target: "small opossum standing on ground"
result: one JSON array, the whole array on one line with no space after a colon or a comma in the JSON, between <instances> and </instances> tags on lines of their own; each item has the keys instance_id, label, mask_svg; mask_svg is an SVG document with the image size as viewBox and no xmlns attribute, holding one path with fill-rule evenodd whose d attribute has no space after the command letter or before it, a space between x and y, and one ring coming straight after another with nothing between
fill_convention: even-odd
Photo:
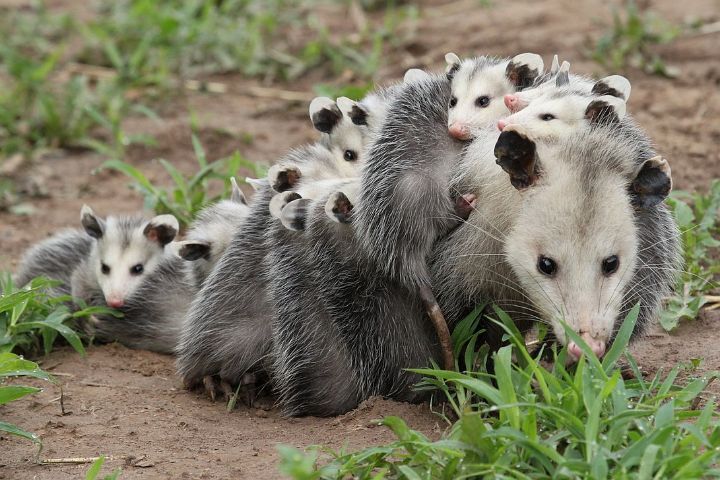
<instances>
[{"instance_id":1,"label":"small opossum standing on ground","mask_svg":"<svg viewBox=\"0 0 720 480\"><path fill-rule=\"evenodd\" d=\"M182 278L181 261L167 251L166 245L173 240L178 230L178 221L172 215L161 215L148 220L138 216L113 216L103 219L96 216L89 207L83 206L80 219L85 230L74 230L63 232L30 249L23 260L16 278L20 286L39 274L64 282L55 293L70 294L88 304L108 306L120 310L125 317L94 316L84 326L101 341L119 341L129 346L165 352L172 351L179 326L179 316L168 323L166 319L180 298L185 302L192 293L185 292L175 300L167 283ZM156 292L153 300L149 292ZM166 300L157 304L159 299Z\"/></svg>"},{"instance_id":2,"label":"small opossum standing on ground","mask_svg":"<svg viewBox=\"0 0 720 480\"><path fill-rule=\"evenodd\" d=\"M184 241L173 242L173 246L177 251L178 255L188 262L186 266L186 273L191 283L199 290L202 285L230 243L235 232L250 213L250 208L244 195L238 186L234 178L231 178L232 186L232 194L230 200L224 200L209 206L201 211L191 225Z\"/></svg>"},{"instance_id":3,"label":"small opossum standing on ground","mask_svg":"<svg viewBox=\"0 0 720 480\"><path fill-rule=\"evenodd\" d=\"M84 206L81 213L81 221L87 235L93 239L91 250L81 264L73 271L71 280L72 296L90 305L106 305L120 311L124 315L119 318L108 315L96 315L91 318L86 326L96 339L103 341L117 341L131 347L169 353L173 351L177 342L181 321L194 290L185 280L182 268L184 262L166 247L175 237L179 229L177 219L171 215L160 215L148 220L141 217L110 217L103 219L95 215L89 207Z\"/></svg>"}]
</instances>

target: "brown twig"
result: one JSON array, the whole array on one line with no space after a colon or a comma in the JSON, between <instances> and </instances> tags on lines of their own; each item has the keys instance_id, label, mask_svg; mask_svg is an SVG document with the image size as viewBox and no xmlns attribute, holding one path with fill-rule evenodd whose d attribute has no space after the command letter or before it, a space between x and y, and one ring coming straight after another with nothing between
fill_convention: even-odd
<instances>
[{"instance_id":1,"label":"brown twig","mask_svg":"<svg viewBox=\"0 0 720 480\"><path fill-rule=\"evenodd\" d=\"M454 370L454 362L450 332L445 318L432 291L429 286L420 286L419 289L420 296L428 314L435 328L440 344L442 352L444 369L449 370Z\"/></svg>"}]
</instances>

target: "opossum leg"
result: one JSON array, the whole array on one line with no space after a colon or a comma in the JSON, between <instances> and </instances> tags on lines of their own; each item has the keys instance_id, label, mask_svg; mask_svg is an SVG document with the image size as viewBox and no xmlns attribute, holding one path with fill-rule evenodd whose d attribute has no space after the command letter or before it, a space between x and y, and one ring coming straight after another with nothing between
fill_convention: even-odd
<instances>
[{"instance_id":1,"label":"opossum leg","mask_svg":"<svg viewBox=\"0 0 720 480\"><path fill-rule=\"evenodd\" d=\"M447 370L454 370L454 359L451 338L447 322L432 291L429 286L420 286L419 289L420 296L427 312L435 328L439 340L443 358L443 368Z\"/></svg>"},{"instance_id":2,"label":"opossum leg","mask_svg":"<svg viewBox=\"0 0 720 480\"><path fill-rule=\"evenodd\" d=\"M229 400L234 394L234 392L232 386L228 382L221 378L219 386L223 394L224 400Z\"/></svg>"}]
</instances>

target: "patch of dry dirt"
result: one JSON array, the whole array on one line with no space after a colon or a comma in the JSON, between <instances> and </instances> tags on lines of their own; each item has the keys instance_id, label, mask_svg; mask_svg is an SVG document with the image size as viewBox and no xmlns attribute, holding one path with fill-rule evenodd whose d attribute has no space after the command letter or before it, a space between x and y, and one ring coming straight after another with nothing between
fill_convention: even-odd
<instances>
[{"instance_id":1,"label":"patch of dry dirt","mask_svg":"<svg viewBox=\"0 0 720 480\"><path fill-rule=\"evenodd\" d=\"M386 415L401 415L414 427L433 437L441 435L443 425L427 408L376 399L350 415L335 419L283 419L275 412L260 412L242 407L228 414L223 405L182 390L170 357L110 345L90 348L87 360L64 348L42 361L62 382L65 394L66 415L60 415L58 386L47 387L43 393L0 409L1 417L40 434L46 444L41 458L113 455L110 466L124 466L123 478L278 478L275 446L279 441L300 447L318 443L355 448L387 442L393 437L387 430L371 426L371 420ZM493 8L480 8L475 0L435 1L424 1L415 40L390 52L379 80L399 79L409 66L441 68L445 52L454 51L462 55L484 53L507 55L533 50L548 59L555 53L572 62L573 71L603 75L601 69L584 56L591 39L600 36L612 13L604 2L564 0L493 2ZM188 173L196 168L191 146L188 110L198 113L202 139L211 159L239 150L249 159L268 164L292 147L314 138L304 105L247 96L247 88L256 83L225 75L212 78L230 85L228 94L218 96L195 93L174 100L160 123L145 119L128 122L127 130L154 134L159 144L154 148L132 148L129 160L158 184L170 182L155 158L164 157ZM705 189L712 178L720 178L720 115L718 34L689 36L661 48L666 62L682 71L675 81L649 76L637 71L624 72L634 85L629 109L654 139L660 152L671 162L676 187L689 190ZM103 160L92 153L64 152L47 155L30 166L23 176L41 178L51 196L31 200L38 212L26 218L0 213L0 270L14 269L22 250L66 226L75 226L81 205L87 202L100 213L135 211L142 207L141 197L127 188L127 178L111 172L91 173ZM704 358L700 371L720 369L720 314L710 312L697 321L685 324L671 335L658 331L637 343L632 349L644 371L651 373L694 358ZM0 437L0 478L79 478L88 466L34 466L32 446L17 439ZM720 20L720 5L717 0L653 1L652 6L675 23L694 17L711 23ZM310 93L313 83L334 81L314 74L310 79L278 87ZM75 3L55 0L49 6L58 9L74 8ZM349 22L350 15L332 20Z\"/></svg>"}]
</instances>

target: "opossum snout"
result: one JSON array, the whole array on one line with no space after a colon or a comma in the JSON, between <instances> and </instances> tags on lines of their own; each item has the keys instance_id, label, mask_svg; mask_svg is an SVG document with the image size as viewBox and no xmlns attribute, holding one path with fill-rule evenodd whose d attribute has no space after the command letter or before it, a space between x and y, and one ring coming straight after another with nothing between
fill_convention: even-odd
<instances>
[{"instance_id":1,"label":"opossum snout","mask_svg":"<svg viewBox=\"0 0 720 480\"><path fill-rule=\"evenodd\" d=\"M506 94L504 97L504 102L506 107L513 113L517 111L518 109L519 104L519 100L517 96L512 94Z\"/></svg>"},{"instance_id":2,"label":"opossum snout","mask_svg":"<svg viewBox=\"0 0 720 480\"><path fill-rule=\"evenodd\" d=\"M592 337L589 333L586 332L581 334L581 338L585 341L592 350L595 355L599 358L603 358L606 348L606 344L603 340ZM582 356L582 350L576 343L571 341L568 345L568 351L572 358L576 361Z\"/></svg>"},{"instance_id":3,"label":"opossum snout","mask_svg":"<svg viewBox=\"0 0 720 480\"><path fill-rule=\"evenodd\" d=\"M124 306L124 301L122 297L116 296L110 296L106 298L106 302L109 307L114 308L119 308L123 306Z\"/></svg>"},{"instance_id":4,"label":"opossum snout","mask_svg":"<svg viewBox=\"0 0 720 480\"><path fill-rule=\"evenodd\" d=\"M451 136L456 139L461 140L468 140L472 138L472 135L468 126L463 124L457 123L453 123L448 127L448 131Z\"/></svg>"}]
</instances>

